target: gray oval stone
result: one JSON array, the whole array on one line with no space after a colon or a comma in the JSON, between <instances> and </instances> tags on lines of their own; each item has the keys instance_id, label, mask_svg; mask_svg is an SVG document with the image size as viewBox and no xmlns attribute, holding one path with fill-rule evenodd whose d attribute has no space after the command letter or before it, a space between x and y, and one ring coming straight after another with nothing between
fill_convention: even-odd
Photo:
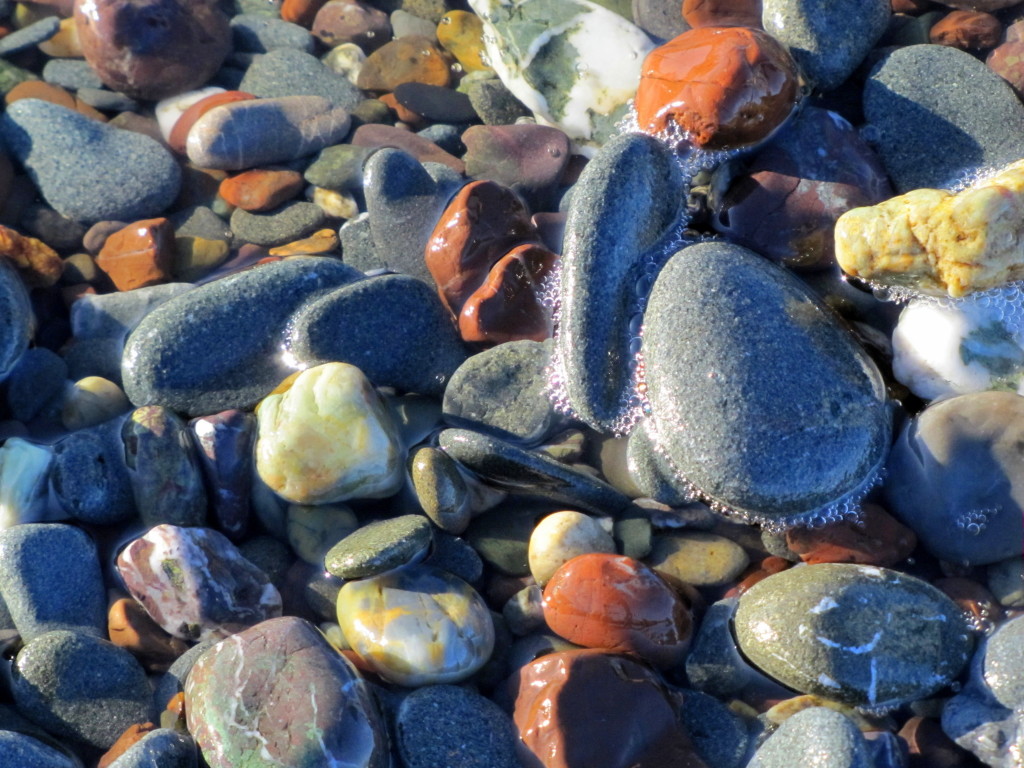
<instances>
[{"instance_id":1,"label":"gray oval stone","mask_svg":"<svg viewBox=\"0 0 1024 768\"><path fill-rule=\"evenodd\" d=\"M13 370L21 355L27 348L33 334L35 322L27 291L23 282L7 259L0 257L0 382Z\"/></svg>"},{"instance_id":2,"label":"gray oval stone","mask_svg":"<svg viewBox=\"0 0 1024 768\"><path fill-rule=\"evenodd\" d=\"M795 714L784 721L778 729L758 750L747 768L790 768L797 765L812 765L816 768L873 768L874 764L864 737L849 718L837 711L823 707L811 707Z\"/></svg>"},{"instance_id":3,"label":"gray oval stone","mask_svg":"<svg viewBox=\"0 0 1024 768\"><path fill-rule=\"evenodd\" d=\"M753 664L782 683L798 691L865 708L888 708L924 698L954 681L968 660L974 641L956 603L926 582L889 569L851 564L820 564L792 568L764 579L741 596L733 622L739 649Z\"/></svg>"},{"instance_id":4,"label":"gray oval stone","mask_svg":"<svg viewBox=\"0 0 1024 768\"><path fill-rule=\"evenodd\" d=\"M862 494L874 484L890 443L890 418L883 381L872 361L805 285L790 273L745 248L710 241L685 248L672 257L655 281L646 315L644 345L652 420L647 432L679 475L677 484L690 483L719 510L760 521L787 523L829 511Z\"/></svg>"},{"instance_id":5,"label":"gray oval stone","mask_svg":"<svg viewBox=\"0 0 1024 768\"><path fill-rule=\"evenodd\" d=\"M329 550L325 557L325 567L328 572L341 578L350 579L369 577L422 559L432 542L432 527L427 518L421 515L411 514L373 522L363 526L340 541Z\"/></svg>"},{"instance_id":6,"label":"gray oval stone","mask_svg":"<svg viewBox=\"0 0 1024 768\"><path fill-rule=\"evenodd\" d=\"M146 316L128 338L121 367L125 392L135 406L157 404L188 415L203 415L233 408L249 409L294 371L280 354L288 322L301 306L329 290L361 278L361 273L331 258L300 258L271 263L206 284L166 302Z\"/></svg>"}]
</instances>

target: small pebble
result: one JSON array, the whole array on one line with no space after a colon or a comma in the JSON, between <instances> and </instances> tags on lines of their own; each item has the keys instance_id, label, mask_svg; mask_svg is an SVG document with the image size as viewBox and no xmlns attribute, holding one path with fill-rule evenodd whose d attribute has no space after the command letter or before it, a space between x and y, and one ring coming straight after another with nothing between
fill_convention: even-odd
<instances>
[{"instance_id":1,"label":"small pebble","mask_svg":"<svg viewBox=\"0 0 1024 768\"><path fill-rule=\"evenodd\" d=\"M595 518L570 510L556 512L543 518L537 525L530 537L528 555L531 574L539 586L544 586L561 566L579 555L601 552L614 554L616 550L611 536Z\"/></svg>"}]
</instances>

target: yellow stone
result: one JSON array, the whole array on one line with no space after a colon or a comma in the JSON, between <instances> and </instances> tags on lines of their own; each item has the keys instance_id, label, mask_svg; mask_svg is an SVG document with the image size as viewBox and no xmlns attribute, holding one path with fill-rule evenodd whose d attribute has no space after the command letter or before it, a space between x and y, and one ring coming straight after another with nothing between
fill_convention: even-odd
<instances>
[{"instance_id":1,"label":"yellow stone","mask_svg":"<svg viewBox=\"0 0 1024 768\"><path fill-rule=\"evenodd\" d=\"M83 58L84 55L82 51L74 18L61 19L59 31L48 40L39 44L38 48L45 54L54 58Z\"/></svg>"},{"instance_id":2,"label":"yellow stone","mask_svg":"<svg viewBox=\"0 0 1024 768\"><path fill-rule=\"evenodd\" d=\"M332 190L319 187L313 187L311 197L311 201L323 210L326 214L335 218L344 219L355 218L359 213L359 205L351 193Z\"/></svg>"},{"instance_id":3,"label":"yellow stone","mask_svg":"<svg viewBox=\"0 0 1024 768\"><path fill-rule=\"evenodd\" d=\"M343 363L327 363L292 375L289 386L280 386L260 403L257 409L256 469L263 482L283 499L298 504L324 504L355 498L379 498L393 495L401 486L404 476L404 462L396 428L388 409L365 375L357 367Z\"/></svg>"},{"instance_id":4,"label":"yellow stone","mask_svg":"<svg viewBox=\"0 0 1024 768\"><path fill-rule=\"evenodd\" d=\"M700 587L723 586L732 582L744 571L749 563L749 557L740 545L728 538L707 532L693 531L671 535L660 535L655 538L651 552L644 561L671 583L682 583Z\"/></svg>"},{"instance_id":5,"label":"yellow stone","mask_svg":"<svg viewBox=\"0 0 1024 768\"><path fill-rule=\"evenodd\" d=\"M175 238L175 252L173 273L176 279L185 282L194 282L207 275L226 260L230 252L228 241L203 238L198 236L180 236Z\"/></svg>"},{"instance_id":6,"label":"yellow stone","mask_svg":"<svg viewBox=\"0 0 1024 768\"><path fill-rule=\"evenodd\" d=\"M958 193L934 189L914 190L874 206L854 209L842 215L835 224L836 260L845 272L876 284L909 288L924 293L958 297L1024 279L1024 250L1020 242L1024 234L1024 164L1023 160L1007 166L996 175Z\"/></svg>"},{"instance_id":7,"label":"yellow stone","mask_svg":"<svg viewBox=\"0 0 1024 768\"><path fill-rule=\"evenodd\" d=\"M776 725L780 725L786 720L799 712L809 708L824 707L839 712L851 719L861 732L868 732L885 729L860 713L854 708L829 699L814 695L807 694L793 697L782 701L770 708L765 714L767 720Z\"/></svg>"},{"instance_id":8,"label":"yellow stone","mask_svg":"<svg viewBox=\"0 0 1024 768\"><path fill-rule=\"evenodd\" d=\"M445 15L439 23L436 34L440 44L454 56L466 72L492 70L484 58L483 26L479 16L466 11L454 10Z\"/></svg>"},{"instance_id":9,"label":"yellow stone","mask_svg":"<svg viewBox=\"0 0 1024 768\"><path fill-rule=\"evenodd\" d=\"M97 425L131 409L131 405L126 395L118 385L107 379L91 375L76 382L66 391L63 401L61 419L64 427L73 431Z\"/></svg>"},{"instance_id":10,"label":"yellow stone","mask_svg":"<svg viewBox=\"0 0 1024 768\"><path fill-rule=\"evenodd\" d=\"M339 242L336 232L331 229L322 229L307 237L282 246L271 248L268 253L273 256L318 255L332 252L336 250Z\"/></svg>"}]
</instances>

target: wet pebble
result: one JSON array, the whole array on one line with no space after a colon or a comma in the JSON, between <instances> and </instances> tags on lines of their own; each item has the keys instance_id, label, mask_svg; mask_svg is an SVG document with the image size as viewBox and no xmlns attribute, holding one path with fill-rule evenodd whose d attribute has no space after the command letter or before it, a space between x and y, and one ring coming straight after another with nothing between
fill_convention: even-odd
<instances>
[{"instance_id":1,"label":"wet pebble","mask_svg":"<svg viewBox=\"0 0 1024 768\"><path fill-rule=\"evenodd\" d=\"M360 71L357 83L361 89L380 92L391 92L404 83L417 83L445 87L450 84L451 74L447 60L431 39L417 34L389 41L368 56Z\"/></svg>"},{"instance_id":2,"label":"wet pebble","mask_svg":"<svg viewBox=\"0 0 1024 768\"><path fill-rule=\"evenodd\" d=\"M528 553L531 574L539 585L544 586L561 566L577 556L592 553L615 553L615 544L611 536L595 518L570 510L556 512L542 519L531 534Z\"/></svg>"},{"instance_id":3,"label":"wet pebble","mask_svg":"<svg viewBox=\"0 0 1024 768\"><path fill-rule=\"evenodd\" d=\"M216 527L231 538L238 538L246 532L249 520L252 466L251 459L256 429L256 420L253 415L237 410L230 410L189 421L190 434L206 484L209 513Z\"/></svg>"},{"instance_id":4,"label":"wet pebble","mask_svg":"<svg viewBox=\"0 0 1024 768\"><path fill-rule=\"evenodd\" d=\"M117 759L108 764L105 768L195 768L197 764L197 752L195 743L189 735L169 728L158 728L147 733L137 742L128 747Z\"/></svg>"},{"instance_id":5,"label":"wet pebble","mask_svg":"<svg viewBox=\"0 0 1024 768\"><path fill-rule=\"evenodd\" d=\"M333 575L346 580L370 577L422 559L432 544L432 529L427 517L411 514L368 523L339 541L325 554L325 569Z\"/></svg>"},{"instance_id":6,"label":"wet pebble","mask_svg":"<svg viewBox=\"0 0 1024 768\"><path fill-rule=\"evenodd\" d=\"M830 562L847 562L890 567L895 567L914 552L918 539L911 530L897 521L878 505L865 503L857 521L839 521L820 528L798 527L786 531L786 544L789 549L799 555L802 561L811 564Z\"/></svg>"},{"instance_id":7,"label":"wet pebble","mask_svg":"<svg viewBox=\"0 0 1024 768\"><path fill-rule=\"evenodd\" d=\"M534 210L543 210L550 207L556 187L560 182L571 155L570 139L562 131L548 126L532 124L471 126L461 137L467 149L463 158L466 163L466 175L476 179L490 179L513 189L523 195Z\"/></svg>"},{"instance_id":8,"label":"wet pebble","mask_svg":"<svg viewBox=\"0 0 1024 768\"><path fill-rule=\"evenodd\" d=\"M246 13L233 16L230 23L231 28L233 48L235 52L265 53L278 48L292 48L312 55L315 50L315 41L307 29L279 18L251 13Z\"/></svg>"},{"instance_id":9,"label":"wet pebble","mask_svg":"<svg viewBox=\"0 0 1024 768\"><path fill-rule=\"evenodd\" d=\"M673 584L680 583L700 587L723 586L734 582L749 564L749 557L740 545L725 537L711 533L694 531L654 537L650 554L645 558L645 562L657 573Z\"/></svg>"},{"instance_id":10,"label":"wet pebble","mask_svg":"<svg viewBox=\"0 0 1024 768\"><path fill-rule=\"evenodd\" d=\"M466 483L455 462L442 451L430 446L421 446L411 454L409 469L410 478L418 502L429 519L442 530L455 534L462 534L468 525L471 517L469 493Z\"/></svg>"},{"instance_id":11,"label":"wet pebble","mask_svg":"<svg viewBox=\"0 0 1024 768\"><path fill-rule=\"evenodd\" d=\"M6 378L14 368L20 358L27 348L34 331L34 320L27 291L23 282L7 259L0 258L0 378Z\"/></svg>"},{"instance_id":12,"label":"wet pebble","mask_svg":"<svg viewBox=\"0 0 1024 768\"><path fill-rule=\"evenodd\" d=\"M12 730L0 730L0 752L12 765L16 765L20 768L77 768L80 764L75 758L54 748L27 734Z\"/></svg>"},{"instance_id":13,"label":"wet pebble","mask_svg":"<svg viewBox=\"0 0 1024 768\"><path fill-rule=\"evenodd\" d=\"M841 713L824 707L814 707L804 710L787 719L757 751L747 768L780 768L811 760L824 768L871 768L875 765L864 737L853 723Z\"/></svg>"}]
</instances>

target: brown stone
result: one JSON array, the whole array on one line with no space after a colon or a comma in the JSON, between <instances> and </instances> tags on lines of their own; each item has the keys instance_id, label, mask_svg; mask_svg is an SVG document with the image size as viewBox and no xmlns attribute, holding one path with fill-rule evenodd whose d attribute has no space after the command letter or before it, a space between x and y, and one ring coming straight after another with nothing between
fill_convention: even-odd
<instances>
[{"instance_id":1,"label":"brown stone","mask_svg":"<svg viewBox=\"0 0 1024 768\"><path fill-rule=\"evenodd\" d=\"M156 730L157 726L150 722L135 724L128 728L99 760L96 768L108 768L113 763L131 747L152 731Z\"/></svg>"},{"instance_id":2,"label":"brown stone","mask_svg":"<svg viewBox=\"0 0 1024 768\"><path fill-rule=\"evenodd\" d=\"M180 639L171 636L156 624L141 605L131 598L121 598L114 601L108 609L108 634L111 642L129 651L151 672L164 672L182 654L188 649L188 645Z\"/></svg>"},{"instance_id":3,"label":"brown stone","mask_svg":"<svg viewBox=\"0 0 1024 768\"><path fill-rule=\"evenodd\" d=\"M520 668L509 681L510 696L514 697L513 717L521 742L520 756L526 768L704 768L705 764L696 754L688 735L678 720L674 703L669 699L659 678L645 666L627 657L586 649L548 654Z\"/></svg>"},{"instance_id":4,"label":"brown stone","mask_svg":"<svg viewBox=\"0 0 1024 768\"><path fill-rule=\"evenodd\" d=\"M43 242L35 238L22 235L14 230L0 224L0 258L7 258L12 262L27 286L31 288L53 286L59 279L63 271L63 262L55 251Z\"/></svg>"},{"instance_id":5,"label":"brown stone","mask_svg":"<svg viewBox=\"0 0 1024 768\"><path fill-rule=\"evenodd\" d=\"M333 253L339 245L339 239L334 229L321 229L307 237L269 250L270 256L320 255Z\"/></svg>"},{"instance_id":6,"label":"brown stone","mask_svg":"<svg viewBox=\"0 0 1024 768\"><path fill-rule=\"evenodd\" d=\"M957 9L993 13L999 10L1020 4L1021 0L938 0L941 5Z\"/></svg>"},{"instance_id":7,"label":"brown stone","mask_svg":"<svg viewBox=\"0 0 1024 768\"><path fill-rule=\"evenodd\" d=\"M445 53L427 37L413 35L390 41L370 55L361 68L357 81L358 87L367 90L381 92L393 91L401 83L416 82L446 87L450 84L451 78L450 62Z\"/></svg>"},{"instance_id":8,"label":"brown stone","mask_svg":"<svg viewBox=\"0 0 1024 768\"><path fill-rule=\"evenodd\" d=\"M446 165L458 173L465 174L465 165L463 161L440 148L437 144L410 131L393 126L372 123L361 125L353 134L349 142L355 146L374 148L395 148L406 152L422 163L427 162L437 162Z\"/></svg>"},{"instance_id":9,"label":"brown stone","mask_svg":"<svg viewBox=\"0 0 1024 768\"><path fill-rule=\"evenodd\" d=\"M818 528L796 527L786 532L786 545L808 564L829 563L854 563L887 567L895 566L911 555L917 543L915 534L876 504L865 503L858 522L843 521Z\"/></svg>"},{"instance_id":10,"label":"brown stone","mask_svg":"<svg viewBox=\"0 0 1024 768\"><path fill-rule=\"evenodd\" d=\"M761 19L762 9L762 0L682 0L682 16L691 28L708 27L741 26L761 29L762 25Z\"/></svg>"},{"instance_id":11,"label":"brown stone","mask_svg":"<svg viewBox=\"0 0 1024 768\"><path fill-rule=\"evenodd\" d=\"M986 59L986 65L1004 79L1012 86L1019 96L1024 94L1024 38L1024 20L1013 23L1005 30L1005 41L991 51Z\"/></svg>"},{"instance_id":12,"label":"brown stone","mask_svg":"<svg viewBox=\"0 0 1024 768\"><path fill-rule=\"evenodd\" d=\"M644 62L635 102L640 129L653 133L665 132L674 125L686 133L687 140L702 149L731 149L755 144L768 136L790 115L799 98L799 81L797 68L786 48L762 31L743 27L704 27L690 30L652 51Z\"/></svg>"},{"instance_id":13,"label":"brown stone","mask_svg":"<svg viewBox=\"0 0 1024 768\"><path fill-rule=\"evenodd\" d=\"M86 60L107 86L137 99L156 100L181 93L202 85L214 75L231 49L231 35L229 21L215 0L97 0L90 3L75 3L74 18L82 51Z\"/></svg>"},{"instance_id":14,"label":"brown stone","mask_svg":"<svg viewBox=\"0 0 1024 768\"><path fill-rule=\"evenodd\" d=\"M981 631L987 631L1004 619L1004 609L987 587L976 581L963 577L947 577L934 580L933 585L942 591L959 606L974 628Z\"/></svg>"},{"instance_id":15,"label":"brown stone","mask_svg":"<svg viewBox=\"0 0 1024 768\"><path fill-rule=\"evenodd\" d=\"M689 646L692 630L692 618L687 607L672 588L648 566L629 557L602 553L591 553L574 557L558 569L544 589L543 604L544 617L552 631L571 642L581 646L634 654L658 667L669 668L681 662Z\"/></svg>"},{"instance_id":16,"label":"brown stone","mask_svg":"<svg viewBox=\"0 0 1024 768\"><path fill-rule=\"evenodd\" d=\"M421 125L425 122L422 116L402 105L392 92L380 96L380 101L387 105L389 109L395 113L395 117L400 121L409 125L416 127Z\"/></svg>"},{"instance_id":17,"label":"brown stone","mask_svg":"<svg viewBox=\"0 0 1024 768\"><path fill-rule=\"evenodd\" d=\"M330 0L317 12L312 25L312 34L330 48L347 43L354 43L368 54L391 40L392 31L388 14L359 0Z\"/></svg>"},{"instance_id":18,"label":"brown stone","mask_svg":"<svg viewBox=\"0 0 1024 768\"><path fill-rule=\"evenodd\" d=\"M967 51L987 50L995 47L1001 42L1003 33L1002 23L994 16L985 12L959 10L950 12L930 28L929 37L931 43L952 47Z\"/></svg>"},{"instance_id":19,"label":"brown stone","mask_svg":"<svg viewBox=\"0 0 1024 768\"><path fill-rule=\"evenodd\" d=\"M181 114L170 132L167 143L176 152L182 155L186 155L186 147L189 132L196 122L209 111L218 106L238 101L255 99L254 95L246 92L238 91L225 91L212 94L198 101L190 106Z\"/></svg>"},{"instance_id":20,"label":"brown stone","mask_svg":"<svg viewBox=\"0 0 1024 768\"><path fill-rule=\"evenodd\" d=\"M118 290L124 291L166 282L170 279L175 257L174 250L175 244L173 227L165 217L135 221L107 238L96 260L97 265L109 276Z\"/></svg>"},{"instance_id":21,"label":"brown stone","mask_svg":"<svg viewBox=\"0 0 1024 768\"><path fill-rule=\"evenodd\" d=\"M916 15L932 9L934 5L931 0L891 0L891 8L893 14L905 14Z\"/></svg>"},{"instance_id":22,"label":"brown stone","mask_svg":"<svg viewBox=\"0 0 1024 768\"><path fill-rule=\"evenodd\" d=\"M305 184L302 174L296 171L280 169L252 169L227 178L220 184L219 193L223 199L232 205L247 211L256 212L270 210L293 198L304 188Z\"/></svg>"},{"instance_id":23,"label":"brown stone","mask_svg":"<svg viewBox=\"0 0 1024 768\"><path fill-rule=\"evenodd\" d=\"M319 10L326 4L327 0L283 0L280 10L281 18L286 21L297 24L309 29L312 25Z\"/></svg>"}]
</instances>

